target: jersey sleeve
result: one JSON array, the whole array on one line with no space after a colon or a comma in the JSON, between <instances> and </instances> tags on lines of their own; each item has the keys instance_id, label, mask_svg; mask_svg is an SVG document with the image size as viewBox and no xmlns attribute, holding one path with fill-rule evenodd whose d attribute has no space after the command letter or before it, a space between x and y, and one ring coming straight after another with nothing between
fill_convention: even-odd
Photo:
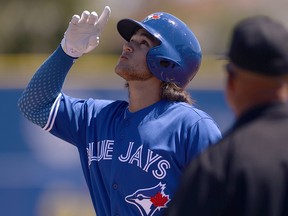
<instances>
[{"instance_id":1,"label":"jersey sleeve","mask_svg":"<svg viewBox=\"0 0 288 216\"><path fill-rule=\"evenodd\" d=\"M46 124L43 129L64 140L71 144L75 145L82 139L85 128L88 124L88 122L91 117L92 112L88 113L87 111L90 106L92 99L86 99L88 100L74 98L61 93L57 98L54 103L51 109L48 120Z\"/></svg>"},{"instance_id":2,"label":"jersey sleeve","mask_svg":"<svg viewBox=\"0 0 288 216\"><path fill-rule=\"evenodd\" d=\"M110 110L112 114L115 111L110 109L107 106L115 101L112 100L92 99L93 98L85 99L80 99L69 96L62 93L55 101L51 109L49 117L47 123L43 129L51 133L57 137L67 142L79 147L78 143L85 143L86 138L88 131L95 131L97 126L96 122L99 117L98 115L100 112L102 117L110 113L109 111L106 112L102 109L106 107L106 108ZM115 106L116 111L118 106ZM113 105L109 107L114 107Z\"/></svg>"},{"instance_id":3,"label":"jersey sleeve","mask_svg":"<svg viewBox=\"0 0 288 216\"><path fill-rule=\"evenodd\" d=\"M53 105L56 99L60 97L60 93L65 79L68 72L74 63L75 59L65 54L60 45L51 56L41 65L32 78L26 88L23 92L18 102L18 106L20 110L27 119L40 126L44 128L49 118L50 112Z\"/></svg>"}]
</instances>

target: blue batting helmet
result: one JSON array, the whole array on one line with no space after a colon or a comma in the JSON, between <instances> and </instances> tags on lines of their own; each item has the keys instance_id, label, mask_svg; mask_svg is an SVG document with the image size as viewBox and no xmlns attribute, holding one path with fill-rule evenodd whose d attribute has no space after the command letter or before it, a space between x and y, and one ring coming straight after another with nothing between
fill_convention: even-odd
<instances>
[{"instance_id":1,"label":"blue batting helmet","mask_svg":"<svg viewBox=\"0 0 288 216\"><path fill-rule=\"evenodd\" d=\"M127 42L138 29L143 28L160 41L161 44L150 49L147 54L147 63L148 67L153 74L155 76L160 80L166 82L172 82L183 88L191 81L196 74L201 64L202 54L200 45L195 35L186 24L176 17L170 14L163 12L158 12L148 16L140 22L130 19L124 19L119 21L117 25L118 32Z\"/></svg>"}]
</instances>

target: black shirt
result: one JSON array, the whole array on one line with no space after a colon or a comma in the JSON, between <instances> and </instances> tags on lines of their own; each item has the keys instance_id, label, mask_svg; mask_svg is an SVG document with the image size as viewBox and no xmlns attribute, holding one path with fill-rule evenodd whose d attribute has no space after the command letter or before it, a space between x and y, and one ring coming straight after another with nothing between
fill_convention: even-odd
<instances>
[{"instance_id":1,"label":"black shirt","mask_svg":"<svg viewBox=\"0 0 288 216\"><path fill-rule=\"evenodd\" d=\"M288 104L270 104L264 106L258 107L242 115L219 143L209 148L195 160L191 162L183 176L180 187L174 198L171 202L166 215L169 216L183 216L187 215L198 216L288 216Z\"/></svg>"}]
</instances>

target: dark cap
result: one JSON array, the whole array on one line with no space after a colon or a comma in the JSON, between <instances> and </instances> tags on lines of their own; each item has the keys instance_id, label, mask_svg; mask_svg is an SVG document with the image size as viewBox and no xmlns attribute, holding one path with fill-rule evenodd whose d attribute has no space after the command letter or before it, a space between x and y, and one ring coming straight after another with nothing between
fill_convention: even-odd
<instances>
[{"instance_id":1,"label":"dark cap","mask_svg":"<svg viewBox=\"0 0 288 216\"><path fill-rule=\"evenodd\" d=\"M235 27L232 34L230 48L228 54L230 61L239 67L245 69L261 74L274 76L288 74L288 30L281 24L265 16L254 16L256 17L247 18L239 22Z\"/></svg>"}]
</instances>

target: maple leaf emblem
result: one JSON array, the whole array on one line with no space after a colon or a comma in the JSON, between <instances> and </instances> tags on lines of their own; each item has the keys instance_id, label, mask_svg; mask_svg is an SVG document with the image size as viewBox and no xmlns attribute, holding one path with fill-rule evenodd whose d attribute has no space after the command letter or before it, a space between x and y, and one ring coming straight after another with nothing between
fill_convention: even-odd
<instances>
[{"instance_id":1,"label":"maple leaf emblem","mask_svg":"<svg viewBox=\"0 0 288 216\"><path fill-rule=\"evenodd\" d=\"M160 15L158 14L153 14L151 18L154 19L160 19Z\"/></svg>"},{"instance_id":2,"label":"maple leaf emblem","mask_svg":"<svg viewBox=\"0 0 288 216\"><path fill-rule=\"evenodd\" d=\"M155 196L150 198L150 200L153 204L155 206L159 207L166 206L166 205L168 201L168 196L163 195L165 196L163 196L159 191Z\"/></svg>"},{"instance_id":3,"label":"maple leaf emblem","mask_svg":"<svg viewBox=\"0 0 288 216\"><path fill-rule=\"evenodd\" d=\"M143 20L143 22L146 22L150 20L156 20L160 19L162 14L152 14L150 15Z\"/></svg>"}]
</instances>

